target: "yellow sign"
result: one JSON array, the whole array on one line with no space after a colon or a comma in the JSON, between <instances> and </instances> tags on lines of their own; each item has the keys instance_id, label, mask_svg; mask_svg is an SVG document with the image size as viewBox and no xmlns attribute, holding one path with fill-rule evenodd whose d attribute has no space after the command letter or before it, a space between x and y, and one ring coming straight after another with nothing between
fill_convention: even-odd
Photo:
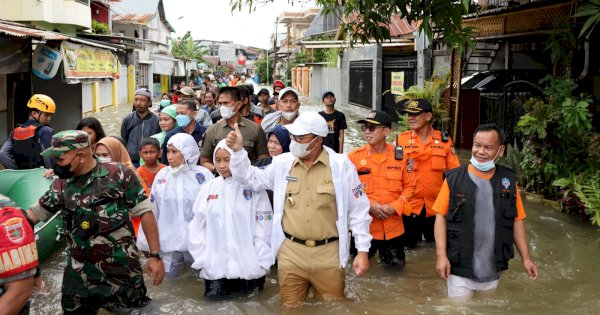
<instances>
[{"instance_id":1,"label":"yellow sign","mask_svg":"<svg viewBox=\"0 0 600 315\"><path fill-rule=\"evenodd\" d=\"M391 89L391 94L399 95L403 94L404 90L404 72L392 72L391 75L391 86L390 91Z\"/></svg>"},{"instance_id":2,"label":"yellow sign","mask_svg":"<svg viewBox=\"0 0 600 315\"><path fill-rule=\"evenodd\" d=\"M69 79L90 78L111 78L118 79L120 74L120 68L118 58L109 50L63 41L61 45L63 53L65 77Z\"/></svg>"}]
</instances>

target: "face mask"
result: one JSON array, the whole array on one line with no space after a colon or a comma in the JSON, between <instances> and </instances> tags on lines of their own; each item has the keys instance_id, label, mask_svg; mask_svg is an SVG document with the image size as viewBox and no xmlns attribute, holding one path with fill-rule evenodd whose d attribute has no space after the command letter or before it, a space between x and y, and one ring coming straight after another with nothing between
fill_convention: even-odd
<instances>
[{"instance_id":1,"label":"face mask","mask_svg":"<svg viewBox=\"0 0 600 315\"><path fill-rule=\"evenodd\" d=\"M71 164L74 160L76 156L76 154L71 161L66 165L65 166L61 166L57 164L53 167L54 174L60 178L61 179L68 179L73 177L75 172L70 170Z\"/></svg>"},{"instance_id":2,"label":"face mask","mask_svg":"<svg viewBox=\"0 0 600 315\"><path fill-rule=\"evenodd\" d=\"M221 106L220 109L220 113L222 117L222 118L229 119L234 116L236 112L233 111L233 107L225 106Z\"/></svg>"},{"instance_id":3,"label":"face mask","mask_svg":"<svg viewBox=\"0 0 600 315\"><path fill-rule=\"evenodd\" d=\"M171 104L171 101L167 99L168 100L161 100L160 103L160 107L163 108Z\"/></svg>"},{"instance_id":4,"label":"face mask","mask_svg":"<svg viewBox=\"0 0 600 315\"><path fill-rule=\"evenodd\" d=\"M176 176L180 174L185 168L186 165L185 160L182 164L177 167L171 167L172 169L172 175Z\"/></svg>"},{"instance_id":5,"label":"face mask","mask_svg":"<svg viewBox=\"0 0 600 315\"><path fill-rule=\"evenodd\" d=\"M290 112L281 112L281 114L284 119L288 121L290 121L296 117L297 115L297 109L296 111Z\"/></svg>"},{"instance_id":6,"label":"face mask","mask_svg":"<svg viewBox=\"0 0 600 315\"><path fill-rule=\"evenodd\" d=\"M176 118L177 125L180 127L186 127L190 122L191 121L189 116L179 114L181 115L177 115Z\"/></svg>"},{"instance_id":7,"label":"face mask","mask_svg":"<svg viewBox=\"0 0 600 315\"><path fill-rule=\"evenodd\" d=\"M299 158L302 158L306 156L312 152L312 150L307 150L308 146L318 138L315 137L311 142L302 144L292 140L289 146L290 152L295 156Z\"/></svg>"},{"instance_id":8,"label":"face mask","mask_svg":"<svg viewBox=\"0 0 600 315\"><path fill-rule=\"evenodd\" d=\"M473 155L471 159L470 158L470 163L478 170L484 172L488 171L494 168L495 166L495 161L500 151L500 147L497 152L493 159L490 160L482 163L477 161Z\"/></svg>"},{"instance_id":9,"label":"face mask","mask_svg":"<svg viewBox=\"0 0 600 315\"><path fill-rule=\"evenodd\" d=\"M98 157L99 161L102 163L110 163L112 161L111 157Z\"/></svg>"}]
</instances>

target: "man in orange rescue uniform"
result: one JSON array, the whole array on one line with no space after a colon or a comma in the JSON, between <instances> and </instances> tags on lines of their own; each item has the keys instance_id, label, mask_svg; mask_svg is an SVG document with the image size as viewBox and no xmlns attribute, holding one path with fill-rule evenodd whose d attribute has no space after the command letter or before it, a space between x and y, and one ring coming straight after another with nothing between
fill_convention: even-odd
<instances>
[{"instance_id":1,"label":"man in orange rescue uniform","mask_svg":"<svg viewBox=\"0 0 600 315\"><path fill-rule=\"evenodd\" d=\"M401 152L407 164L415 164L416 191L410 202L413 210L404 213L405 243L406 247L415 247L425 238L426 242L431 243L435 242L433 232L436 213L431 209L442 186L444 172L460 166L458 158L454 150L452 141L448 136L433 128L431 124L432 114L432 108L429 102L424 99L405 100L402 114L408 114L408 122L411 129L397 136L396 142L397 146L396 150Z\"/></svg>"},{"instance_id":2,"label":"man in orange rescue uniform","mask_svg":"<svg viewBox=\"0 0 600 315\"><path fill-rule=\"evenodd\" d=\"M386 143L386 138L390 135L392 119L390 115L381 111L371 111L365 119L358 121L362 126L367 144L354 150L349 153L349 159L355 166L361 182L367 194L371 206L369 212L373 219L370 225L370 232L373 237L368 257L372 257L378 250L381 263L390 266L404 266L405 258L403 237L404 231L402 216L404 211L410 211L410 200L415 191L415 185L414 164L408 164L396 156L394 146Z\"/></svg>"}]
</instances>

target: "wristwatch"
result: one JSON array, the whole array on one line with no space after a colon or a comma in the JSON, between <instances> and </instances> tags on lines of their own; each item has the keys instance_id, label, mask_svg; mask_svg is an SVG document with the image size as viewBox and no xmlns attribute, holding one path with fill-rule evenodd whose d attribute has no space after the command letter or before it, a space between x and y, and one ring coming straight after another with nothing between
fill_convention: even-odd
<instances>
[{"instance_id":1,"label":"wristwatch","mask_svg":"<svg viewBox=\"0 0 600 315\"><path fill-rule=\"evenodd\" d=\"M159 252L149 252L146 257L149 258L156 258L160 260L162 260L163 256L164 256L164 252L161 250L157 251Z\"/></svg>"}]
</instances>

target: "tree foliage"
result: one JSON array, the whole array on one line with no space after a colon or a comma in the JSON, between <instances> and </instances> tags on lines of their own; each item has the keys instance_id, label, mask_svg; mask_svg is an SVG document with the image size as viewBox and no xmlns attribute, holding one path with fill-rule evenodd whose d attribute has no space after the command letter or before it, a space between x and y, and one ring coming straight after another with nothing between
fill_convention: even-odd
<instances>
[{"instance_id":1,"label":"tree foliage","mask_svg":"<svg viewBox=\"0 0 600 315\"><path fill-rule=\"evenodd\" d=\"M187 61L195 61L202 62L204 61L203 57L207 52L204 46L199 45L198 43L194 41L189 30L183 37L179 37L173 41L172 48L172 55L177 58Z\"/></svg>"},{"instance_id":2,"label":"tree foliage","mask_svg":"<svg viewBox=\"0 0 600 315\"><path fill-rule=\"evenodd\" d=\"M468 13L472 0L315 0L318 6L322 7L324 15L331 13L336 15L341 19L340 28L342 34L347 35L351 45L358 42L367 44L371 39L380 43L392 38L387 27L392 21L392 16L397 15L411 23L418 23L420 28L431 40L435 32L440 31L442 41L450 47L458 46L461 53L465 47L474 47L473 41L474 29L469 27L463 27L462 22L463 15ZM275 1L273 0L230 0L231 10L241 10L246 7L251 12L256 9L257 5ZM292 4L305 2L302 0L287 0Z\"/></svg>"},{"instance_id":3,"label":"tree foliage","mask_svg":"<svg viewBox=\"0 0 600 315\"><path fill-rule=\"evenodd\" d=\"M577 11L573 16L574 18L581 17L585 17L587 18L582 26L579 37L584 37L588 39L598 23L600 22L600 0L589 0L584 3L579 7Z\"/></svg>"}]
</instances>

